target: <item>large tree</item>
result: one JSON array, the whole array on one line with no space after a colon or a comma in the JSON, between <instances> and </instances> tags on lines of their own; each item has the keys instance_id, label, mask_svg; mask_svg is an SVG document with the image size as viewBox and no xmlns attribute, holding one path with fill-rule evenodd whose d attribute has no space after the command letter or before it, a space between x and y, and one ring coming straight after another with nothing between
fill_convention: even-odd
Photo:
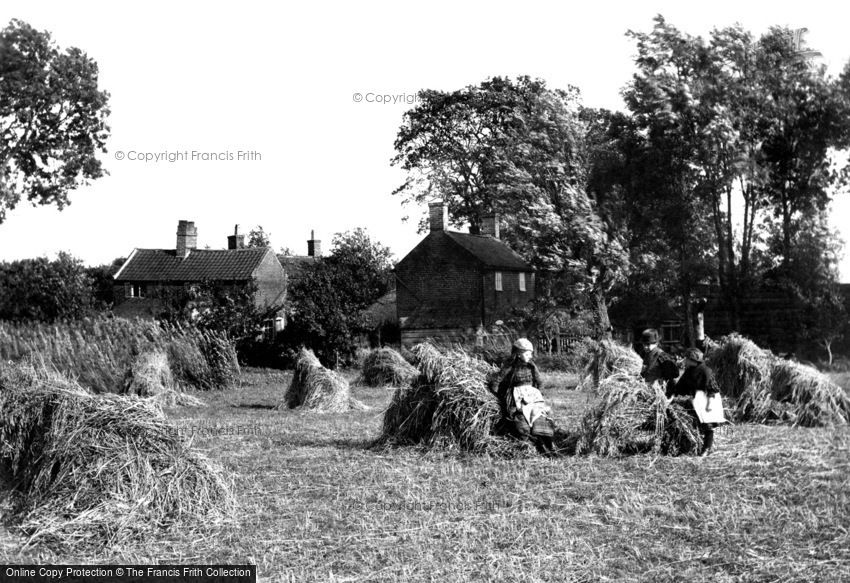
<instances>
[{"instance_id":1,"label":"large tree","mask_svg":"<svg viewBox=\"0 0 850 583\"><path fill-rule=\"evenodd\" d=\"M656 192L680 212L667 214L683 224L685 237L701 231L704 219L711 220L713 235L702 244L717 255L717 280L737 319L740 298L760 280L759 253L764 248L765 220L772 214L782 217L785 262L789 256L794 218L821 210L828 199L827 191L835 176L828 171L830 146L839 144L847 119L837 114L842 108L835 82L824 78L822 70L813 68L793 49L791 31L775 28L758 40L737 26L713 31L709 41L680 32L659 16L651 33L629 33L637 42L637 73L625 92L626 102L667 180Z\"/></svg>"},{"instance_id":2,"label":"large tree","mask_svg":"<svg viewBox=\"0 0 850 583\"><path fill-rule=\"evenodd\" d=\"M587 194L587 147L588 127L581 118L577 89L549 90L543 81L520 76L516 81L498 77L452 92L422 91L419 104L405 115L395 143L397 154L392 162L407 171L407 180L395 191L406 203L441 198L448 203L451 222L455 225L470 224L474 230L486 215L497 212L506 220L502 236L511 247L528 258L536 268L556 274L561 281L570 281L575 289L583 289L593 301L601 331L610 334L605 294L624 272L628 262L616 230L599 215L596 202Z\"/></svg>"},{"instance_id":3,"label":"large tree","mask_svg":"<svg viewBox=\"0 0 850 583\"><path fill-rule=\"evenodd\" d=\"M96 152L105 152L105 144L109 131L106 121L108 114L108 93L98 89L98 65L77 47L60 51L47 32L40 32L20 20L13 20L0 33L0 223L5 219L6 211L13 209L22 198L40 205L55 204L60 209L69 204L68 192L105 174Z\"/></svg>"},{"instance_id":4,"label":"large tree","mask_svg":"<svg viewBox=\"0 0 850 583\"><path fill-rule=\"evenodd\" d=\"M334 367L353 356L357 334L363 331L362 311L388 290L392 256L389 248L371 239L362 228L335 235L331 254L306 265L288 292L289 301L287 307L289 324L284 334L285 342L293 346L302 345L312 348L324 363Z\"/></svg>"}]
</instances>

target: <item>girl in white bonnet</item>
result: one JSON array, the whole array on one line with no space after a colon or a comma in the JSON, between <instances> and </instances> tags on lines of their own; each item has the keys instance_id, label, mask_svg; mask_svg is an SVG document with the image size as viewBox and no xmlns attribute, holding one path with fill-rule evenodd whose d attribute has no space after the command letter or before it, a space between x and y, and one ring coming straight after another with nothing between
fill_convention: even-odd
<instances>
[{"instance_id":1,"label":"girl in white bonnet","mask_svg":"<svg viewBox=\"0 0 850 583\"><path fill-rule=\"evenodd\" d=\"M515 437L531 439L543 453L554 453L555 449L552 440L554 433L554 425L551 419L551 408L546 404L540 389L542 385L538 368L532 360L533 346L527 338L520 338L513 345L511 358L501 370L491 389L499 399L503 415L510 431Z\"/></svg>"}]
</instances>

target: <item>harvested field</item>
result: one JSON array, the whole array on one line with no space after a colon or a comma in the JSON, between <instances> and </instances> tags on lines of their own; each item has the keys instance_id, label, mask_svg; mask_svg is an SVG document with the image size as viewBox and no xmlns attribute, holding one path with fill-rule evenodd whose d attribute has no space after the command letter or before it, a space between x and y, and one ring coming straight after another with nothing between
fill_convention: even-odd
<instances>
[{"instance_id":1,"label":"harvested field","mask_svg":"<svg viewBox=\"0 0 850 583\"><path fill-rule=\"evenodd\" d=\"M808 428L748 424L718 430L715 452L707 458L636 455L621 459L589 455L549 459L537 456L520 460L407 447L374 452L368 445L381 433L382 413L392 396L384 389L352 385L353 394L373 409L308 417L295 410L274 410L292 373L247 369L242 371L239 390L202 393L208 408L169 410L170 422L177 428L211 428L196 434L193 443L236 474L237 515L235 521L196 535L174 529L155 537L97 550L22 547L26 539L0 525L0 559L6 563L154 563L159 562L256 563L261 581L464 581L527 582L600 581L625 582L844 581L850 565L850 458L850 427ZM575 429L592 396L576 391L548 392L557 419Z\"/></svg>"}]
</instances>

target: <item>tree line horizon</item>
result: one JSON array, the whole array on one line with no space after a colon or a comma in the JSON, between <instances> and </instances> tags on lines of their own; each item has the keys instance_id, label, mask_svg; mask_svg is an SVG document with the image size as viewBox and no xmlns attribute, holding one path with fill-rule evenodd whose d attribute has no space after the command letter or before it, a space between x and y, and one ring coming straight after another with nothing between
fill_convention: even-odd
<instances>
[{"instance_id":1,"label":"tree line horizon","mask_svg":"<svg viewBox=\"0 0 850 583\"><path fill-rule=\"evenodd\" d=\"M801 46L799 32L775 26L757 38L739 25L715 29L705 38L681 32L658 15L650 32L626 32L636 45L633 79L622 89L625 112L583 107L578 87L548 88L544 79L493 77L455 91L422 90L416 105L403 114L390 165L404 170L406 179L393 193L404 205L440 198L448 204L451 224L477 227L484 216L498 211L504 219L501 238L554 281L524 317L531 320L555 306L583 306L593 311L600 334L610 335L609 306L650 296L676 299L685 308L688 343L692 343L695 289L707 280L717 285L736 320L744 297L767 285L784 289L804 306L803 337L828 343L842 335L847 311L837 290L841 241L827 223L827 208L835 193L845 196L850 180L850 63L834 78ZM77 47L61 51L47 34L15 19L0 34L0 135L0 223L20 200L64 208L69 192L105 174L97 155L106 151L109 94L97 87L97 64Z\"/></svg>"}]
</instances>

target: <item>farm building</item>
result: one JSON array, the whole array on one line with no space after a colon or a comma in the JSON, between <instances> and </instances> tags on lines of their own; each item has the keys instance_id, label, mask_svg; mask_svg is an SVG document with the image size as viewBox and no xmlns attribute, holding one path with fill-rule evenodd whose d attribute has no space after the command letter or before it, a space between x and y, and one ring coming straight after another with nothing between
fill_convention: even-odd
<instances>
[{"instance_id":1,"label":"farm building","mask_svg":"<svg viewBox=\"0 0 850 583\"><path fill-rule=\"evenodd\" d=\"M197 229L192 221L180 220L178 225L175 249L134 249L114 277L114 315L125 317L155 318L168 310L170 298L186 298L204 282L234 290L243 289L251 283L255 284L254 300L257 307L268 314L267 326L269 332L281 330L284 326L283 309L286 292L286 282L284 269L272 249L265 247L245 248L244 236L238 233L238 224L233 235L228 236L228 249L197 249Z\"/></svg>"},{"instance_id":2,"label":"farm building","mask_svg":"<svg viewBox=\"0 0 850 583\"><path fill-rule=\"evenodd\" d=\"M395 267L397 312L402 346L410 346L427 338L438 338L449 341L468 342L493 329L497 322L510 318L515 309L523 307L535 297L535 280L533 267L500 240L498 215L483 219L482 234L470 234L448 231L448 209L442 202L430 203L430 233Z\"/></svg>"}]
</instances>

